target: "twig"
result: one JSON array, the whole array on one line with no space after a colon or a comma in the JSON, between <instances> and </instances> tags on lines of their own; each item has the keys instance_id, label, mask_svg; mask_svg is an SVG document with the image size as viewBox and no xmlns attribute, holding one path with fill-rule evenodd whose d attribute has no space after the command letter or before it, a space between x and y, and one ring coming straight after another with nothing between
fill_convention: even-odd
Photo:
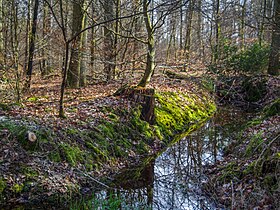
<instances>
[{"instance_id":1,"label":"twig","mask_svg":"<svg viewBox=\"0 0 280 210\"><path fill-rule=\"evenodd\" d=\"M280 136L280 134L279 134L273 139L272 139L266 147L266 148L263 149L255 164L254 170L255 170L257 165L258 165L258 163L261 159L261 158L267 149L277 140L279 140Z\"/></svg>"},{"instance_id":2,"label":"twig","mask_svg":"<svg viewBox=\"0 0 280 210\"><path fill-rule=\"evenodd\" d=\"M231 204L231 209L234 209L234 191L233 182L231 179L231 189L232 193Z\"/></svg>"},{"instance_id":3,"label":"twig","mask_svg":"<svg viewBox=\"0 0 280 210\"><path fill-rule=\"evenodd\" d=\"M107 185L101 182L89 175L90 174L85 173L79 169L76 168L76 170L82 174L83 175L89 178L95 182L107 188L112 188Z\"/></svg>"}]
</instances>

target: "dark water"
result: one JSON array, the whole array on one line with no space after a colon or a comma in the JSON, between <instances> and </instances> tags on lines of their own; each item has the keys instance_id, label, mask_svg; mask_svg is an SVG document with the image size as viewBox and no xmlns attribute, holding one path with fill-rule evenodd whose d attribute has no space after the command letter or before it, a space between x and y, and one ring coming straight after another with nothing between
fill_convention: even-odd
<instances>
[{"instance_id":1,"label":"dark water","mask_svg":"<svg viewBox=\"0 0 280 210\"><path fill-rule=\"evenodd\" d=\"M234 135L241 127L242 121L247 120L248 116L244 112L222 109L217 114L202 127L188 136L179 141L165 151L155 159L151 158L146 161L146 165L128 169L118 176L114 182L118 188L109 192L103 191L101 197L109 193L117 194L121 198L122 202L120 206L124 209L166 209L189 210L200 209L222 209L211 197L204 195L202 189L202 185L206 182L207 178L203 173L203 169L209 164L216 162L222 158L222 149L234 139Z\"/></svg>"}]
</instances>

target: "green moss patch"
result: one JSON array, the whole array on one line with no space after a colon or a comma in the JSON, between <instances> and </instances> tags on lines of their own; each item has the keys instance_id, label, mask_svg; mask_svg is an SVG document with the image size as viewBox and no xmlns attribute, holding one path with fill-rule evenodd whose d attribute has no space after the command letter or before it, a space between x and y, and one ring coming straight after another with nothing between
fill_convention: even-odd
<instances>
[{"instance_id":1,"label":"green moss patch","mask_svg":"<svg viewBox=\"0 0 280 210\"><path fill-rule=\"evenodd\" d=\"M163 136L172 136L178 133L183 132L189 128L193 124L199 123L207 119L215 112L216 108L214 103L207 101L202 98L199 98L195 95L190 95L182 93L166 92L162 93L157 93L156 98L157 96L157 105L155 109L156 120L156 124L163 134Z\"/></svg>"},{"instance_id":2,"label":"green moss patch","mask_svg":"<svg viewBox=\"0 0 280 210\"><path fill-rule=\"evenodd\" d=\"M268 105L263 109L263 112L265 117L269 117L273 116L278 115L280 114L280 98L279 98L275 100L270 104Z\"/></svg>"}]
</instances>

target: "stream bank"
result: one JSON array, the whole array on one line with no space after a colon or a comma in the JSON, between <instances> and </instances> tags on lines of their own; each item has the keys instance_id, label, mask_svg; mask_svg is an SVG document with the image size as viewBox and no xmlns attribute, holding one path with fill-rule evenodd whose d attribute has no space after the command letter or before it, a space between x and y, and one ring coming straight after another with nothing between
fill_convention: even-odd
<instances>
[{"instance_id":1,"label":"stream bank","mask_svg":"<svg viewBox=\"0 0 280 210\"><path fill-rule=\"evenodd\" d=\"M223 105L228 104L251 112L253 117L247 122L240 125L240 129L229 145L224 148L224 154L223 159L211 164L204 172L209 178L204 187L206 194L216 200L226 209L278 209L280 205L279 201L280 193L280 149L280 87L279 77L275 77L266 75L254 75L256 76L238 77L224 77L217 82L216 90L217 104Z\"/></svg>"},{"instance_id":2,"label":"stream bank","mask_svg":"<svg viewBox=\"0 0 280 210\"><path fill-rule=\"evenodd\" d=\"M36 202L65 203L85 191L95 189L103 185L98 179L116 172L123 168L135 163L141 162L144 157L155 153L167 147L177 134L184 132L188 133L197 128L203 122L210 118L216 109L214 103L207 94L201 92L194 94L188 91L184 92L176 91L160 91L155 93L155 121L152 125L141 119L141 104L125 96L109 96L99 99L84 101L75 107L70 108L71 112L77 113L76 119L58 119L45 117L41 118L29 116L24 116L24 106L14 106L1 111L0 126L1 130L0 155L0 202L2 206L13 206L19 204L31 204ZM35 142L30 142L26 135L31 131L36 137ZM28 98L29 103L41 103L38 97Z\"/></svg>"}]
</instances>

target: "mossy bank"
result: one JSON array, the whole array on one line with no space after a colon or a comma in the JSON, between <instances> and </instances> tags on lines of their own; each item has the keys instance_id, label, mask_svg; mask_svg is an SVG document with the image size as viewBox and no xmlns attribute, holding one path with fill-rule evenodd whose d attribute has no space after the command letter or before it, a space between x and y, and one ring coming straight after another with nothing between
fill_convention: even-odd
<instances>
[{"instance_id":1,"label":"mossy bank","mask_svg":"<svg viewBox=\"0 0 280 210\"><path fill-rule=\"evenodd\" d=\"M81 123L71 124L66 121L59 129L52 123L41 122L40 119L17 119L10 117L1 117L0 126L0 133L1 137L0 148L0 204L23 203L28 203L48 198L57 201L68 200L85 189L93 189L99 186L98 179L127 166L141 161L143 158L161 151L185 132L189 133L210 117L216 110L215 104L208 95L177 92L156 92L153 96L155 100L154 115L153 123L143 121L143 104L136 101L126 96L110 96L109 98L116 101L114 106L104 104L98 113L101 117L93 122L90 117ZM36 134L36 142L30 142L27 135L28 131Z\"/></svg>"},{"instance_id":2,"label":"mossy bank","mask_svg":"<svg viewBox=\"0 0 280 210\"><path fill-rule=\"evenodd\" d=\"M235 139L225 149L225 155L224 159L209 167L205 174L209 176L207 185L205 185L205 191L226 208L239 209L278 209L280 204L279 200L280 192L280 163L280 133L280 114L279 98L272 101L259 112L258 112L254 118L242 125L240 131L236 133ZM230 191L235 196L228 196Z\"/></svg>"}]
</instances>

